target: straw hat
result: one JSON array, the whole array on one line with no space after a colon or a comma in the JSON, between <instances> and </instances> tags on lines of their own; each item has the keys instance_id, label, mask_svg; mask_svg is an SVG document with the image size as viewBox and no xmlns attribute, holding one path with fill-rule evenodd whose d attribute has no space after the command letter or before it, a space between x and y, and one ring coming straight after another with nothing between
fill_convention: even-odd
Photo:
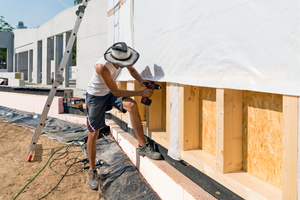
<instances>
[{"instance_id":1,"label":"straw hat","mask_svg":"<svg viewBox=\"0 0 300 200\"><path fill-rule=\"evenodd\" d=\"M106 60L112 63L121 67L125 67L134 65L138 59L139 58L139 54L133 49L127 46L126 43L122 42L118 42L113 45L105 52L104 57Z\"/></svg>"}]
</instances>

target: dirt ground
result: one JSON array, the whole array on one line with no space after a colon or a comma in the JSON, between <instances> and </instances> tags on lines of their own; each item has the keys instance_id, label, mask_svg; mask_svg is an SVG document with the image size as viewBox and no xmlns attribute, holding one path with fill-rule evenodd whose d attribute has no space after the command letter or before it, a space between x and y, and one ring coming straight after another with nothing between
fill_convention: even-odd
<instances>
[{"instance_id":1,"label":"dirt ground","mask_svg":"<svg viewBox=\"0 0 300 200\"><path fill-rule=\"evenodd\" d=\"M0 200L13 199L16 194L23 188L29 180L33 178L38 171L43 167L52 152L53 152L63 144L57 141L49 139L43 136L40 136L32 162L27 162L29 147L33 134L33 132L27 129L17 125L4 122L0 119ZM48 195L44 199L59 199L72 200L76 199L93 200L98 199L98 192L90 190L87 181L87 171L81 171L84 163L77 163L71 167L68 174L69 174L79 171L80 172L73 175L64 177L58 186ZM49 162L44 170L23 190L16 199L24 199L28 200L41 198L54 188L62 177L49 168ZM81 151L80 147L69 147L68 149L64 148L52 156L55 158L59 156L63 159L53 161L52 168L61 174L65 173L68 167L64 163L69 160L66 164L71 164L78 155L78 158L83 159L84 157ZM69 153L62 155L67 149Z\"/></svg>"}]
</instances>

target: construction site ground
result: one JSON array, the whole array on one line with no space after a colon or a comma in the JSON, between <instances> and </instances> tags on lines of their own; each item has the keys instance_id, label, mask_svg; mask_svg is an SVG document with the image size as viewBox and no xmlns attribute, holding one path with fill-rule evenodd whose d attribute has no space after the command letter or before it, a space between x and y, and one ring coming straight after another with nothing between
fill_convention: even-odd
<instances>
[{"instance_id":1,"label":"construction site ground","mask_svg":"<svg viewBox=\"0 0 300 200\"><path fill-rule=\"evenodd\" d=\"M32 162L27 162L29 147L29 142L33 136L33 132L21 126L4 122L0 119L0 175L1 179L0 184L0 200L12 199L22 188L44 165L52 152L62 145L60 142L41 136L39 140L39 144L36 149ZM60 184L47 196L43 199L63 199L67 200L80 199L90 200L98 199L98 192L90 190L87 181L87 171L82 171L71 176L64 177ZM62 177L50 169L48 164L45 168L25 189L16 199L24 199L28 200L41 198L55 187L61 178ZM68 148L69 154L57 162L52 164L54 170L61 174L65 173L68 167L64 163L69 159L74 158L80 154L78 158L83 158L80 147L77 147ZM83 166L82 162L70 167L69 174L79 171ZM53 156L55 157L67 150L64 148ZM73 162L71 159L69 163Z\"/></svg>"}]
</instances>

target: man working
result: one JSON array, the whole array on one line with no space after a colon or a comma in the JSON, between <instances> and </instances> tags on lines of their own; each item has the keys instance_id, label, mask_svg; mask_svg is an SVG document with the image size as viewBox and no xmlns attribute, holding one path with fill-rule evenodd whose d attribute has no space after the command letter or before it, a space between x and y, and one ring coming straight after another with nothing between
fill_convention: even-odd
<instances>
[{"instance_id":1,"label":"man working","mask_svg":"<svg viewBox=\"0 0 300 200\"><path fill-rule=\"evenodd\" d=\"M133 128L138 138L139 146L137 149L138 154L142 156L146 156L152 159L161 159L161 154L152 150L148 143L146 144L143 130L141 120L136 102L129 97L134 96L138 96L151 97L153 93L153 89L136 90L138 91L121 90L117 88L116 80L120 73L122 68L126 67L133 78L137 80L143 87L148 81L142 79L142 78L133 66L139 58L139 54L133 49L129 47L123 42L120 42L115 44L106 51L104 55L95 65L95 70L87 88L87 94L86 99L88 111L87 125L89 132L87 144L87 150L90 166L88 180L89 178L89 185L91 189L96 190L98 186L98 176L95 164L96 152L96 141L99 134L99 130L105 126L105 111L111 110L112 106L124 113L129 112L130 114L130 120Z\"/></svg>"}]
</instances>

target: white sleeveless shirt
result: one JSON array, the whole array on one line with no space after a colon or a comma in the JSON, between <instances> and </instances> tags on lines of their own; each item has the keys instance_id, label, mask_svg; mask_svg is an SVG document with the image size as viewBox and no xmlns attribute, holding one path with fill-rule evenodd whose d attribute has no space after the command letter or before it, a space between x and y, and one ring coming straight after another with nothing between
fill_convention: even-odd
<instances>
[{"instance_id":1,"label":"white sleeveless shirt","mask_svg":"<svg viewBox=\"0 0 300 200\"><path fill-rule=\"evenodd\" d=\"M109 93L110 92L109 88L108 88L100 75L96 72L95 68L94 67L94 71L89 83L87 87L87 93L97 96L103 96ZM116 81L119 75L122 70L122 69L120 66L117 70L113 65L113 64L106 60L105 60L104 56L97 61L95 65L99 63L105 65L109 70L113 79L114 80Z\"/></svg>"}]
</instances>

